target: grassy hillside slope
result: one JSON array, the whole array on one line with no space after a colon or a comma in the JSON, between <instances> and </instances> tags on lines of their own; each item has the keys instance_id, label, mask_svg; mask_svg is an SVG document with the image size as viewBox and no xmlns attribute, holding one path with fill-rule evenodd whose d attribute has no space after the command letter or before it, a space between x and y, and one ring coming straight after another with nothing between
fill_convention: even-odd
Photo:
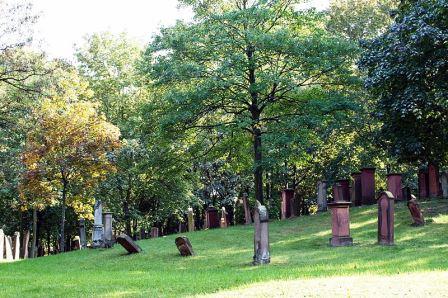
<instances>
[{"instance_id":1,"label":"grassy hillside slope","mask_svg":"<svg viewBox=\"0 0 448 298\"><path fill-rule=\"evenodd\" d=\"M138 242L145 252L128 256L119 244L109 250L86 250L8 264L0 264L0 296L18 296L22 297L39 296L187 296L222 292L223 296L247 294L244 289L251 289L250 293L258 295L251 284L269 281L258 294L267 296L278 295L291 295L291 291L282 292L286 286L299 297L302 290L308 294L325 295L329 289L317 285L346 282L345 277L354 277L360 281L372 279L377 280L383 276L393 284L397 275L410 274L409 283L415 280L425 286L425 280L434 280L434 276L447 277L448 267L448 200L437 199L421 203L428 223L423 227L410 227L411 219L405 203L396 204L395 237L396 246L384 247L376 245L377 221L377 206L351 208L351 232L355 243L354 247L332 248L327 245L331 230L329 213L270 223L271 255L271 265L256 267L251 265L253 250L253 226L242 226L198 232L187 234L198 256L191 258L180 257L174 243L175 235ZM448 289L448 278L440 278L445 282L425 293L446 294ZM380 288L377 282L373 288ZM403 283L403 278L396 281Z\"/></svg>"}]
</instances>

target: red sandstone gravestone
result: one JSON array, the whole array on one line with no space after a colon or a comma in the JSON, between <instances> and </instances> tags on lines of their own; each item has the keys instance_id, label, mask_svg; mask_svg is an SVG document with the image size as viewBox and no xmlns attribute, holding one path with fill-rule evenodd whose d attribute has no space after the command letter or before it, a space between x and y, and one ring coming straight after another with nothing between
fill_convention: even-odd
<instances>
[{"instance_id":1,"label":"red sandstone gravestone","mask_svg":"<svg viewBox=\"0 0 448 298\"><path fill-rule=\"evenodd\" d=\"M378 243L382 245L394 245L394 197L392 193L388 191L384 191L386 192L382 192L378 198Z\"/></svg>"},{"instance_id":2,"label":"red sandstone gravestone","mask_svg":"<svg viewBox=\"0 0 448 298\"><path fill-rule=\"evenodd\" d=\"M215 228L219 228L220 226L220 219L218 215L218 210L215 208L211 206L206 209L206 220L207 226L205 227L211 229Z\"/></svg>"},{"instance_id":3,"label":"red sandstone gravestone","mask_svg":"<svg viewBox=\"0 0 448 298\"><path fill-rule=\"evenodd\" d=\"M351 202L346 202L340 201L338 202L333 202L328 204L328 206L331 210L332 216L332 238L330 238L330 245L335 247L342 246L350 246L353 244L353 240L350 236L350 230L349 209L350 205L351 207Z\"/></svg>"},{"instance_id":4,"label":"red sandstone gravestone","mask_svg":"<svg viewBox=\"0 0 448 298\"><path fill-rule=\"evenodd\" d=\"M184 236L180 236L182 237L178 237L175 239L175 243L179 251L180 255L185 257L188 256L194 256L194 252L191 244L188 238Z\"/></svg>"},{"instance_id":5,"label":"red sandstone gravestone","mask_svg":"<svg viewBox=\"0 0 448 298\"><path fill-rule=\"evenodd\" d=\"M433 198L441 195L439 179L439 171L437 166L433 164L429 164L428 169L428 185L429 197Z\"/></svg>"},{"instance_id":6,"label":"red sandstone gravestone","mask_svg":"<svg viewBox=\"0 0 448 298\"><path fill-rule=\"evenodd\" d=\"M420 226L424 225L424 218L422 213L418 202L416 198L412 194L412 199L409 201L408 201L407 205L412 217L413 221L413 226Z\"/></svg>"},{"instance_id":7,"label":"red sandstone gravestone","mask_svg":"<svg viewBox=\"0 0 448 298\"><path fill-rule=\"evenodd\" d=\"M392 194L396 200L403 200L402 185L402 174L396 173L392 173L387 175L387 190L392 193Z\"/></svg>"},{"instance_id":8,"label":"red sandstone gravestone","mask_svg":"<svg viewBox=\"0 0 448 298\"><path fill-rule=\"evenodd\" d=\"M159 237L159 228L155 227L152 227L151 229L150 236L151 238L155 238Z\"/></svg>"},{"instance_id":9,"label":"red sandstone gravestone","mask_svg":"<svg viewBox=\"0 0 448 298\"><path fill-rule=\"evenodd\" d=\"M370 205L375 203L375 168L365 168L361 169L361 180L362 204L365 205Z\"/></svg>"},{"instance_id":10,"label":"red sandstone gravestone","mask_svg":"<svg viewBox=\"0 0 448 298\"><path fill-rule=\"evenodd\" d=\"M141 252L141 248L127 235L123 234L117 237L117 242L127 250L130 254L134 253L138 253Z\"/></svg>"},{"instance_id":11,"label":"red sandstone gravestone","mask_svg":"<svg viewBox=\"0 0 448 298\"><path fill-rule=\"evenodd\" d=\"M361 206L362 204L362 196L361 177L361 172L351 173L352 179L352 201L354 202L355 206Z\"/></svg>"},{"instance_id":12,"label":"red sandstone gravestone","mask_svg":"<svg viewBox=\"0 0 448 298\"><path fill-rule=\"evenodd\" d=\"M418 175L418 182L419 194L419 198L427 198L429 194L428 179L428 173L426 170L422 169L420 169Z\"/></svg>"},{"instance_id":13,"label":"red sandstone gravestone","mask_svg":"<svg viewBox=\"0 0 448 298\"><path fill-rule=\"evenodd\" d=\"M284 189L281 193L281 219L286 219L292 217L294 213L294 190L292 189Z\"/></svg>"}]
</instances>

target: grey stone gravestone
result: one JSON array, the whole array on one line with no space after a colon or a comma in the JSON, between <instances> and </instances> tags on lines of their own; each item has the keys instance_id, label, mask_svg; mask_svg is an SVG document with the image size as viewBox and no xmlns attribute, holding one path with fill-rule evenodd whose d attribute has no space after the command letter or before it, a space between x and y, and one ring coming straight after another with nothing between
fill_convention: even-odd
<instances>
[{"instance_id":1,"label":"grey stone gravestone","mask_svg":"<svg viewBox=\"0 0 448 298\"><path fill-rule=\"evenodd\" d=\"M13 261L13 255L12 248L11 237L7 236L5 236L4 239L5 239L4 244L5 242L5 251L6 261Z\"/></svg>"},{"instance_id":2,"label":"grey stone gravestone","mask_svg":"<svg viewBox=\"0 0 448 298\"><path fill-rule=\"evenodd\" d=\"M442 194L443 198L448 198L448 173L446 172L442 172L444 173L441 173L440 179L442 191Z\"/></svg>"},{"instance_id":3,"label":"grey stone gravestone","mask_svg":"<svg viewBox=\"0 0 448 298\"><path fill-rule=\"evenodd\" d=\"M227 228L228 226L227 216L228 214L226 211L225 207L222 207L221 212L220 227L223 228Z\"/></svg>"},{"instance_id":4,"label":"grey stone gravestone","mask_svg":"<svg viewBox=\"0 0 448 298\"><path fill-rule=\"evenodd\" d=\"M24 233L22 241L22 247L21 256L23 259L27 259L28 257L28 250L30 234L30 229L29 231L28 229L24 231Z\"/></svg>"},{"instance_id":5,"label":"grey stone gravestone","mask_svg":"<svg viewBox=\"0 0 448 298\"><path fill-rule=\"evenodd\" d=\"M103 229L102 214L102 205L101 200L97 200L95 203L94 208L94 223L92 237L93 242L92 245L93 248L98 248L103 246L104 233Z\"/></svg>"},{"instance_id":6,"label":"grey stone gravestone","mask_svg":"<svg viewBox=\"0 0 448 298\"><path fill-rule=\"evenodd\" d=\"M103 214L104 234L104 242L103 244L104 246L109 248L113 246L113 213L109 212L104 212Z\"/></svg>"},{"instance_id":7,"label":"grey stone gravestone","mask_svg":"<svg viewBox=\"0 0 448 298\"><path fill-rule=\"evenodd\" d=\"M142 250L128 235L122 234L121 235L117 237L117 242L122 246L129 252L127 253L140 253Z\"/></svg>"},{"instance_id":8,"label":"grey stone gravestone","mask_svg":"<svg viewBox=\"0 0 448 298\"><path fill-rule=\"evenodd\" d=\"M86 236L85 219L83 218L81 218L79 222L79 233L81 249L85 249L87 246Z\"/></svg>"},{"instance_id":9,"label":"grey stone gravestone","mask_svg":"<svg viewBox=\"0 0 448 298\"><path fill-rule=\"evenodd\" d=\"M155 227L153 227L151 228L151 232L150 234L151 238L155 238L159 237L159 228Z\"/></svg>"},{"instance_id":10,"label":"grey stone gravestone","mask_svg":"<svg viewBox=\"0 0 448 298\"><path fill-rule=\"evenodd\" d=\"M195 254L193 250L192 246L188 238L184 236L180 236L182 237L178 237L175 239L175 243L179 251L181 256L194 256Z\"/></svg>"},{"instance_id":11,"label":"grey stone gravestone","mask_svg":"<svg viewBox=\"0 0 448 298\"><path fill-rule=\"evenodd\" d=\"M15 232L13 240L13 256L14 260L19 260L20 258L20 234L19 232Z\"/></svg>"},{"instance_id":12,"label":"grey stone gravestone","mask_svg":"<svg viewBox=\"0 0 448 298\"><path fill-rule=\"evenodd\" d=\"M270 263L269 238L269 233L268 226L269 218L267 210L265 206L261 205L261 203L257 201L256 206L254 210L254 245L254 249L253 264L255 265L266 264Z\"/></svg>"},{"instance_id":13,"label":"grey stone gravestone","mask_svg":"<svg viewBox=\"0 0 448 298\"><path fill-rule=\"evenodd\" d=\"M317 194L318 210L319 212L323 212L327 210L327 182L325 181L319 181L318 183L317 190Z\"/></svg>"},{"instance_id":14,"label":"grey stone gravestone","mask_svg":"<svg viewBox=\"0 0 448 298\"><path fill-rule=\"evenodd\" d=\"M188 208L188 230L189 232L193 232L195 230L194 217L193 209L192 208Z\"/></svg>"},{"instance_id":15,"label":"grey stone gravestone","mask_svg":"<svg viewBox=\"0 0 448 298\"><path fill-rule=\"evenodd\" d=\"M5 237L4 233L2 229L0 229L0 261L1 263L4 259L4 247Z\"/></svg>"}]
</instances>

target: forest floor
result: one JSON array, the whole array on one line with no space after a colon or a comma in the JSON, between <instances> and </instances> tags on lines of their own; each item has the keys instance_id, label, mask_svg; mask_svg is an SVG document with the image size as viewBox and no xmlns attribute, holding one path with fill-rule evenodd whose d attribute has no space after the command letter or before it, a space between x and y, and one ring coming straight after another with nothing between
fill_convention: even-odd
<instances>
[{"instance_id":1,"label":"forest floor","mask_svg":"<svg viewBox=\"0 0 448 298\"><path fill-rule=\"evenodd\" d=\"M175 235L137 242L144 249L143 253L128 256L120 245L108 250L86 250L7 264L0 264L0 297L62 296L66 297L79 296L128 297L141 296L194 296L209 295L219 297L245 296L262 297L287 296L294 297L337 296L346 297L410 296L417 297L430 296L443 297L448 295L448 200L435 199L421 202L427 224L423 227L412 227L410 215L405 203L396 204L395 231L395 246L377 246L377 206L356 207L351 209L351 232L355 244L351 247L333 248L328 245L331 229L329 212L282 221L270 222L271 264L255 267L251 265L253 250L253 226L243 226L187 233L197 256L188 258L180 257L174 243Z\"/></svg>"}]
</instances>

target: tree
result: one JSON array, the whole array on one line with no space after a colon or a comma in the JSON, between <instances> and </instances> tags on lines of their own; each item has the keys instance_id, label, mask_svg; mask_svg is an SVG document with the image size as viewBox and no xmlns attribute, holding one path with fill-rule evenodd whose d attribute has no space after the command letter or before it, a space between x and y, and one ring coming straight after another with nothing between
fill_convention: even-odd
<instances>
[{"instance_id":1,"label":"tree","mask_svg":"<svg viewBox=\"0 0 448 298\"><path fill-rule=\"evenodd\" d=\"M108 173L114 170L112 153L120 146L118 128L107 122L99 115L94 104L81 101L70 102L65 101L45 100L39 110L35 111L36 125L28 134L25 151L23 153L23 162L26 168L23 178L22 187L22 197L28 205L43 204L45 206L57 201L61 207L60 250L65 252L65 239L64 230L66 205L71 206L79 213L83 214L91 212L92 198L92 193L98 182L104 179Z\"/></svg>"},{"instance_id":2,"label":"tree","mask_svg":"<svg viewBox=\"0 0 448 298\"><path fill-rule=\"evenodd\" d=\"M267 131L268 124L286 121L303 114L301 107L304 103L297 99L296 94L320 85L331 86L344 85L349 74L348 67L352 62L356 51L347 43L330 35L324 29L320 14L311 12L298 12L294 10L295 1L284 0L270 1L253 1L233 0L231 1L181 1L185 4L192 6L196 14L194 23L186 24L180 22L173 27L163 29L146 50L143 69L154 82L154 88L158 88L160 96L167 102L163 123L169 128L183 133L188 130L203 130L210 134L224 135L224 131L235 131L242 129L251 136L253 149L253 169L256 200L263 201L263 158L262 137Z\"/></svg>"},{"instance_id":3,"label":"tree","mask_svg":"<svg viewBox=\"0 0 448 298\"><path fill-rule=\"evenodd\" d=\"M376 117L382 122L381 137L392 155L398 157L400 161L413 162L417 160L423 162L446 162L448 158L447 152L448 138L446 131L448 124L448 88L447 84L448 74L448 46L447 42L448 28L447 16L448 12L448 4L447 0L435 1L407 1L402 5L394 23L389 30L377 38L364 43L364 52L359 63L361 68L367 73L365 84L376 100Z\"/></svg>"}]
</instances>

